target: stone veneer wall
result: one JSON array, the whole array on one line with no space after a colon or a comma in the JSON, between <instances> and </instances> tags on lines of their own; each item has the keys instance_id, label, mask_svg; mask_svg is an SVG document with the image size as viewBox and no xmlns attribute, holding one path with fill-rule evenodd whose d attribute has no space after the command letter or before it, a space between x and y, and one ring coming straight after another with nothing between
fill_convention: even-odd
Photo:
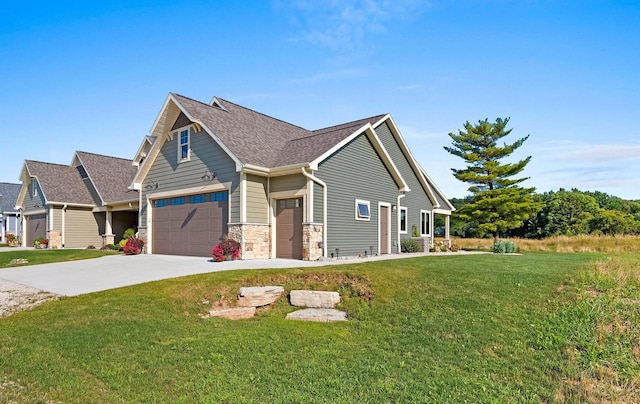
<instances>
[{"instance_id":1,"label":"stone veneer wall","mask_svg":"<svg viewBox=\"0 0 640 404\"><path fill-rule=\"evenodd\" d=\"M61 248L62 248L62 233L59 231L50 231L49 234L49 241L48 248L54 249Z\"/></svg>"},{"instance_id":2,"label":"stone veneer wall","mask_svg":"<svg viewBox=\"0 0 640 404\"><path fill-rule=\"evenodd\" d=\"M142 227L142 226L138 228L137 237L143 241L144 245L142 251L143 255L148 253L147 243L148 243L147 231L147 227L146 226Z\"/></svg>"},{"instance_id":3,"label":"stone veneer wall","mask_svg":"<svg viewBox=\"0 0 640 404\"><path fill-rule=\"evenodd\" d=\"M269 259L271 250L271 226L267 224L233 223L228 226L228 237L239 242L242 246L241 259Z\"/></svg>"},{"instance_id":4,"label":"stone veneer wall","mask_svg":"<svg viewBox=\"0 0 640 404\"><path fill-rule=\"evenodd\" d=\"M303 223L303 243L302 252L303 260L309 261L313 261L317 260L323 256L323 228L322 224L316 223Z\"/></svg>"}]
</instances>

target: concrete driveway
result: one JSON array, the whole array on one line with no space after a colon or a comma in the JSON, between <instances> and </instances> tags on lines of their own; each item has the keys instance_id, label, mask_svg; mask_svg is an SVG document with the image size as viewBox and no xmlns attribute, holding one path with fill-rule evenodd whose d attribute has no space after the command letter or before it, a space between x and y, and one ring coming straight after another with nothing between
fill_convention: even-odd
<instances>
[{"instance_id":1,"label":"concrete driveway","mask_svg":"<svg viewBox=\"0 0 640 404\"><path fill-rule=\"evenodd\" d=\"M432 253L390 254L363 258L343 259L320 262L282 259L228 261L215 263L209 258L161 255L138 255L132 256L116 255L84 260L0 269L0 279L5 280L61 295L72 296L160 280L196 274L208 273L228 270L251 269L313 267L383 260L391 260L423 256L454 256L464 254L479 254L475 252L460 251L456 253Z\"/></svg>"},{"instance_id":2,"label":"concrete driveway","mask_svg":"<svg viewBox=\"0 0 640 404\"><path fill-rule=\"evenodd\" d=\"M279 259L214 262L209 258L160 255L138 255L134 256L114 255L91 259L11 268L7 269L0 269L0 279L6 280L61 295L72 296L100 291L153 281L190 275L229 270L303 267L327 265L326 263Z\"/></svg>"}]
</instances>

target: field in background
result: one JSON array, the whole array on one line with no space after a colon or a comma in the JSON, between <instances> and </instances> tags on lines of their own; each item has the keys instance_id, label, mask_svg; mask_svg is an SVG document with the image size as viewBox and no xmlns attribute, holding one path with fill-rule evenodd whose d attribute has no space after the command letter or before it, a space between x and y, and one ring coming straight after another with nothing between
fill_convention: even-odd
<instances>
[{"instance_id":1,"label":"field in background","mask_svg":"<svg viewBox=\"0 0 640 404\"><path fill-rule=\"evenodd\" d=\"M577 236L558 236L540 240L512 238L508 239L500 239L513 241L521 252L528 251L571 252L639 253L640 253L640 236L602 236L581 235ZM485 239L473 238L453 238L453 242L458 245L461 249L472 250L490 250L493 245L493 239L489 238Z\"/></svg>"}]
</instances>

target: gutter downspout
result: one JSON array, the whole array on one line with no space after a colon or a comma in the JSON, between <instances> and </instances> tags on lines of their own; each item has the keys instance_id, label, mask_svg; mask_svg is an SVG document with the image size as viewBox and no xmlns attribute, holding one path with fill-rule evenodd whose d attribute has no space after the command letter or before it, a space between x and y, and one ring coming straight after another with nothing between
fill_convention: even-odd
<instances>
[{"instance_id":1,"label":"gutter downspout","mask_svg":"<svg viewBox=\"0 0 640 404\"><path fill-rule=\"evenodd\" d=\"M401 198L403 198L407 195L404 193L399 193L397 197L397 229L397 253L401 253L402 252L401 247L401 236L400 232L401 216L400 202ZM405 218L405 222L408 228L408 226L408 218Z\"/></svg>"},{"instance_id":2,"label":"gutter downspout","mask_svg":"<svg viewBox=\"0 0 640 404\"><path fill-rule=\"evenodd\" d=\"M67 206L67 204L64 204L63 208L62 206L62 217L61 224L62 230L61 241L61 245L63 249L65 246L65 235L66 231L65 226L65 221Z\"/></svg>"},{"instance_id":3,"label":"gutter downspout","mask_svg":"<svg viewBox=\"0 0 640 404\"><path fill-rule=\"evenodd\" d=\"M323 257L327 259L327 185L323 181L309 173L308 173L303 166L301 169L303 175L312 181L323 187Z\"/></svg>"}]
</instances>

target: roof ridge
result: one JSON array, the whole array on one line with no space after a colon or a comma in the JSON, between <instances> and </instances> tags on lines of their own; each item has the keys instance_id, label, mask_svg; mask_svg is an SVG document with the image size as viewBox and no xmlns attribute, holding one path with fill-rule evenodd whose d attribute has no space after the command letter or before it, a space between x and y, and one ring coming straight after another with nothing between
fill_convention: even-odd
<instances>
[{"instance_id":1,"label":"roof ridge","mask_svg":"<svg viewBox=\"0 0 640 404\"><path fill-rule=\"evenodd\" d=\"M272 120L277 121L296 128L301 129L307 132L311 132L311 131L298 125L293 124L289 122L283 120L266 114L244 106L235 103L225 99L218 97L214 97L217 99L224 102L254 113L263 116Z\"/></svg>"},{"instance_id":2,"label":"roof ridge","mask_svg":"<svg viewBox=\"0 0 640 404\"><path fill-rule=\"evenodd\" d=\"M356 126L359 122L371 120L372 118L376 118L387 115L389 114L380 114L364 118L363 118L340 124L330 126L323 128L317 129L312 131L315 135L315 133L319 134L332 132L333 131L338 130L339 127L344 128L351 126Z\"/></svg>"},{"instance_id":3,"label":"roof ridge","mask_svg":"<svg viewBox=\"0 0 640 404\"><path fill-rule=\"evenodd\" d=\"M62 167L69 168L69 165L56 163L46 162L43 161L26 159L25 162L29 162L42 164L53 165Z\"/></svg>"},{"instance_id":4,"label":"roof ridge","mask_svg":"<svg viewBox=\"0 0 640 404\"><path fill-rule=\"evenodd\" d=\"M134 160L121 157L105 155L106 154L95 153L77 150L76 153L80 153L89 154L96 156L105 157L114 159L118 159L132 162Z\"/></svg>"}]
</instances>

